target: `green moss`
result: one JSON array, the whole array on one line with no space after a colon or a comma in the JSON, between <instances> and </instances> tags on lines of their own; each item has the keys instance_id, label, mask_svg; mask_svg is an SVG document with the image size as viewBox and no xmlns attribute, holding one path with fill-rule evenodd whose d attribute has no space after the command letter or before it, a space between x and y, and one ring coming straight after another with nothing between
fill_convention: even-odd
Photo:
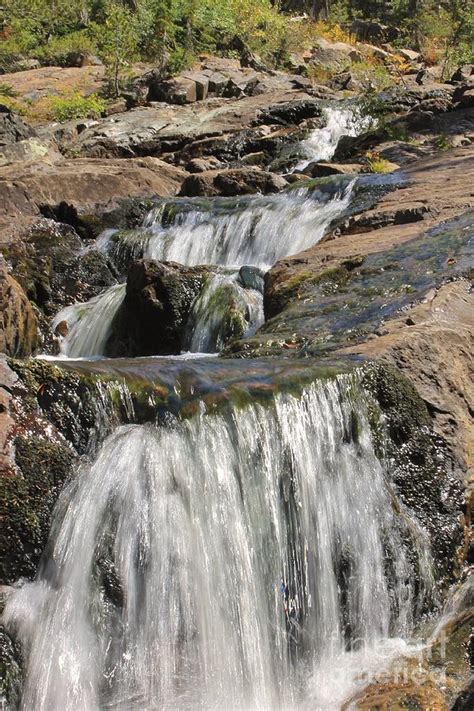
<instances>
[{"instance_id":1,"label":"green moss","mask_svg":"<svg viewBox=\"0 0 474 711\"><path fill-rule=\"evenodd\" d=\"M434 434L431 418L426 405L411 382L393 365L380 361L365 364L362 370L362 385L375 399L374 407L369 409L369 420L372 430L378 457L388 463L390 474L400 499L430 534L435 565L435 574L442 588L451 583L457 573L456 552L462 541L462 531L460 521L463 498L461 479L454 473L446 443Z\"/></svg>"},{"instance_id":2,"label":"green moss","mask_svg":"<svg viewBox=\"0 0 474 711\"><path fill-rule=\"evenodd\" d=\"M23 661L19 644L14 641L3 627L0 627L0 698L2 701L2 707L7 711L19 708L21 697L23 677Z\"/></svg>"},{"instance_id":3,"label":"green moss","mask_svg":"<svg viewBox=\"0 0 474 711\"><path fill-rule=\"evenodd\" d=\"M470 668L468 658L468 648L472 632L474 628L474 610L469 609L462 612L449 621L442 629L440 636L436 639L429 651L430 660L433 665L437 667L444 668L449 675L468 679L470 674Z\"/></svg>"},{"instance_id":4,"label":"green moss","mask_svg":"<svg viewBox=\"0 0 474 711\"><path fill-rule=\"evenodd\" d=\"M51 516L54 505L64 483L71 471L76 458L72 450L65 444L55 441L45 441L43 437L20 435L15 440L16 462L23 476L19 474L8 477L0 477L0 498L3 503L3 535L1 539L1 578L7 583L13 582L19 577L33 577L35 573L50 530Z\"/></svg>"}]
</instances>

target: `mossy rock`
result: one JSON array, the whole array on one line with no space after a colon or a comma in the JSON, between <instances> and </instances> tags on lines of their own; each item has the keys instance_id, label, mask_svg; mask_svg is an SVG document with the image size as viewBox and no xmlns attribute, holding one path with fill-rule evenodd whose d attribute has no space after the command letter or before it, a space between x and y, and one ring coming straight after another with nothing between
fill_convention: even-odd
<instances>
[{"instance_id":1,"label":"mossy rock","mask_svg":"<svg viewBox=\"0 0 474 711\"><path fill-rule=\"evenodd\" d=\"M96 378L84 376L59 368L46 361L30 359L25 361L17 360L9 360L9 365L19 376L27 391L24 400L25 404L32 412L36 412L38 407L65 438L81 454L86 451L91 433L99 421L101 403L98 395Z\"/></svg>"},{"instance_id":2,"label":"mossy rock","mask_svg":"<svg viewBox=\"0 0 474 711\"><path fill-rule=\"evenodd\" d=\"M18 577L33 578L49 534L52 512L58 496L76 460L74 452L64 443L49 441L40 436L22 435L15 438L16 462L21 474L0 477L0 497L4 504L3 531L1 539L1 579L6 583L14 582Z\"/></svg>"},{"instance_id":3,"label":"mossy rock","mask_svg":"<svg viewBox=\"0 0 474 711\"><path fill-rule=\"evenodd\" d=\"M3 626L0 626L0 701L2 705L2 711L12 711L20 707L23 679L23 661L19 644L13 640Z\"/></svg>"},{"instance_id":4,"label":"mossy rock","mask_svg":"<svg viewBox=\"0 0 474 711\"><path fill-rule=\"evenodd\" d=\"M366 364L362 370L362 384L375 399L377 406L372 414L371 423L378 457L386 461L400 500L413 512L418 520L429 533L435 566L435 576L442 587L452 583L457 573L457 551L462 543L463 534L460 522L463 503L463 485L454 468L446 443L434 434L431 419L426 405L410 381L393 365L379 361ZM379 422L379 407L383 415L383 423Z\"/></svg>"}]
</instances>

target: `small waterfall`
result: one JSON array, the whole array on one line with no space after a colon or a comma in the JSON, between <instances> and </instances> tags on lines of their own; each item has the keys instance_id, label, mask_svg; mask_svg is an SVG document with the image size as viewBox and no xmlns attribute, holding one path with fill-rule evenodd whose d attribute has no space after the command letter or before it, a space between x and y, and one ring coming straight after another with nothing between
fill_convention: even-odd
<instances>
[{"instance_id":1,"label":"small waterfall","mask_svg":"<svg viewBox=\"0 0 474 711\"><path fill-rule=\"evenodd\" d=\"M222 198L204 201L200 198L174 202L175 213L171 222L168 213L164 214L164 208L170 206L170 201L160 205L149 213L143 226L143 256L160 261L174 261L188 266L206 264L238 268L244 264L267 269L283 257L300 252L316 244L324 235L330 223L348 207L354 183L346 184L332 193L324 193L302 189L295 189L271 196L255 196L233 200ZM102 248L114 250L118 248L110 237L102 244ZM136 246L136 231L131 236Z\"/></svg>"},{"instance_id":2,"label":"small waterfall","mask_svg":"<svg viewBox=\"0 0 474 711\"><path fill-rule=\"evenodd\" d=\"M374 454L363 398L353 377L345 376L308 388L300 398L280 394L269 407L254 406L217 415L201 415L170 427L122 426L106 440L94 464L83 467L58 503L47 556L36 582L26 584L9 598L5 613L6 625L22 639L28 664L21 709L40 711L136 711L165 709L235 711L320 708L333 711L341 706L318 685L318 679L346 659L346 677L339 679L338 694L362 671L354 666L354 650L372 650L411 631L416 595L411 530L397 512L387 474Z\"/></svg>"},{"instance_id":3,"label":"small waterfall","mask_svg":"<svg viewBox=\"0 0 474 711\"><path fill-rule=\"evenodd\" d=\"M230 338L253 335L259 326L264 323L263 302L263 294L254 289L244 288L238 283L238 271L230 274L220 273L213 275L193 305L186 329L183 350L193 352L209 353L221 351Z\"/></svg>"},{"instance_id":4,"label":"small waterfall","mask_svg":"<svg viewBox=\"0 0 474 711\"><path fill-rule=\"evenodd\" d=\"M294 169L299 171L304 170L311 162L326 161L331 160L342 136L357 136L370 127L374 120L369 116L362 116L359 111L349 108L339 108L327 107L323 109L323 114L326 120L325 128L315 129L301 145L301 153L306 157L298 163Z\"/></svg>"},{"instance_id":5,"label":"small waterfall","mask_svg":"<svg viewBox=\"0 0 474 711\"><path fill-rule=\"evenodd\" d=\"M57 329L61 330L61 324L66 323L65 335L61 338L60 347L60 353L71 358L103 355L111 330L113 319L119 308L125 296L126 284L119 284L111 287L101 294L84 303L80 303L69 306L60 311L55 317L52 324L53 331Z\"/></svg>"},{"instance_id":6,"label":"small waterfall","mask_svg":"<svg viewBox=\"0 0 474 711\"><path fill-rule=\"evenodd\" d=\"M98 238L95 247L107 252L118 265L126 266L131 258L142 257L163 261L173 261L189 266L206 264L238 269L243 265L266 270L282 257L302 251L316 244L324 235L329 225L348 207L355 182L342 181L342 187L329 186L327 191L295 189L274 196L255 196L231 200L222 198L163 201L147 215L142 228L123 234L109 229ZM125 286L118 285L86 303L66 307L54 318L53 329L65 320L69 328L61 343L61 353L72 358L103 355L114 317L125 296ZM221 308L207 314L203 310L213 302L213 295L222 287L217 276L196 301L189 323L194 323L199 331L193 336L186 333L184 348L197 352L214 352L227 328L225 321L230 312ZM239 308L248 324L239 335L251 335L263 322L262 298L251 290L244 290L230 280ZM223 316L222 323L217 323L219 311Z\"/></svg>"}]
</instances>

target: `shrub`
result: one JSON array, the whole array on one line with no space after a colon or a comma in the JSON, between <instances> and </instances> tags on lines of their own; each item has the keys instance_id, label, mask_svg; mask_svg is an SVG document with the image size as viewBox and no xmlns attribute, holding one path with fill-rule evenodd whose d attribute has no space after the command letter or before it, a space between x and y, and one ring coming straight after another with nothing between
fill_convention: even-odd
<instances>
[{"instance_id":1,"label":"shrub","mask_svg":"<svg viewBox=\"0 0 474 711\"><path fill-rule=\"evenodd\" d=\"M367 60L353 63L350 68L351 74L358 80L368 85L370 85L373 90L380 91L388 87L393 84L394 80L387 67L382 63L374 59L369 59Z\"/></svg>"},{"instance_id":2,"label":"shrub","mask_svg":"<svg viewBox=\"0 0 474 711\"><path fill-rule=\"evenodd\" d=\"M443 133L434 138L433 144L436 149L440 151L445 151L451 149L453 145L452 137L451 137L444 133Z\"/></svg>"},{"instance_id":3,"label":"shrub","mask_svg":"<svg viewBox=\"0 0 474 711\"><path fill-rule=\"evenodd\" d=\"M10 85L9 84L0 82L0 96L5 97L9 97L14 98L19 96L19 93Z\"/></svg>"},{"instance_id":4,"label":"shrub","mask_svg":"<svg viewBox=\"0 0 474 711\"><path fill-rule=\"evenodd\" d=\"M60 96L49 98L49 108L51 116L54 120L61 121L84 118L98 118L105 111L106 105L106 101L95 94L85 97L78 92Z\"/></svg>"},{"instance_id":5,"label":"shrub","mask_svg":"<svg viewBox=\"0 0 474 711\"><path fill-rule=\"evenodd\" d=\"M27 112L25 106L16 99L9 95L5 95L0 92L0 105L5 106L13 112L22 115L26 115Z\"/></svg>"},{"instance_id":6,"label":"shrub","mask_svg":"<svg viewBox=\"0 0 474 711\"><path fill-rule=\"evenodd\" d=\"M110 92L114 97L118 96L130 71L131 63L137 58L138 49L137 25L133 15L129 9L111 0L106 3L106 13L105 24L95 26L99 54L106 67L107 75L110 85Z\"/></svg>"},{"instance_id":7,"label":"shrub","mask_svg":"<svg viewBox=\"0 0 474 711\"><path fill-rule=\"evenodd\" d=\"M75 55L91 55L97 53L97 45L89 31L84 30L61 37L54 38L45 45L32 52L32 55L45 65L70 66L71 58Z\"/></svg>"},{"instance_id":8,"label":"shrub","mask_svg":"<svg viewBox=\"0 0 474 711\"><path fill-rule=\"evenodd\" d=\"M375 151L371 151L366 153L365 158L368 168L370 172L379 174L388 173L392 171L392 167L389 161L380 156L380 154Z\"/></svg>"},{"instance_id":9,"label":"shrub","mask_svg":"<svg viewBox=\"0 0 474 711\"><path fill-rule=\"evenodd\" d=\"M195 59L194 55L184 48L182 47L177 47L170 55L166 63L166 69L168 73L172 75L177 74L184 70L189 68L193 63Z\"/></svg>"}]
</instances>

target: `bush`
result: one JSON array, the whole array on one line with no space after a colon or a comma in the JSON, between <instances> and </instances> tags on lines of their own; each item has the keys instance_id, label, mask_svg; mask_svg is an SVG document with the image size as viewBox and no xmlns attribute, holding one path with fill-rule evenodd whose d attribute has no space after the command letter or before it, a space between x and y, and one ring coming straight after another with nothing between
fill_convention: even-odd
<instances>
[{"instance_id":1,"label":"bush","mask_svg":"<svg viewBox=\"0 0 474 711\"><path fill-rule=\"evenodd\" d=\"M67 95L54 97L49 98L49 108L51 115L54 120L61 121L84 118L98 118L105 111L106 105L106 101L95 94L86 97L77 92L75 92Z\"/></svg>"},{"instance_id":2,"label":"bush","mask_svg":"<svg viewBox=\"0 0 474 711\"><path fill-rule=\"evenodd\" d=\"M6 107L15 113L25 116L27 113L25 106L16 99L11 97L12 96L2 94L0 90L0 104Z\"/></svg>"},{"instance_id":3,"label":"bush","mask_svg":"<svg viewBox=\"0 0 474 711\"><path fill-rule=\"evenodd\" d=\"M375 91L380 91L392 85L394 80L388 68L382 63L373 58L368 60L353 63L349 68L351 73L355 79L364 83L369 86Z\"/></svg>"},{"instance_id":4,"label":"bush","mask_svg":"<svg viewBox=\"0 0 474 711\"><path fill-rule=\"evenodd\" d=\"M10 85L9 84L0 82L0 96L5 97L9 97L14 98L19 96L19 93Z\"/></svg>"},{"instance_id":5,"label":"bush","mask_svg":"<svg viewBox=\"0 0 474 711\"><path fill-rule=\"evenodd\" d=\"M74 56L81 55L92 55L98 52L96 43L87 30L72 33L63 37L54 38L49 42L31 53L36 58L44 65L69 66L74 63Z\"/></svg>"},{"instance_id":6,"label":"bush","mask_svg":"<svg viewBox=\"0 0 474 711\"><path fill-rule=\"evenodd\" d=\"M371 151L366 154L365 158L369 171L373 173L382 174L391 172L393 169L389 161L380 156L376 151Z\"/></svg>"}]
</instances>

